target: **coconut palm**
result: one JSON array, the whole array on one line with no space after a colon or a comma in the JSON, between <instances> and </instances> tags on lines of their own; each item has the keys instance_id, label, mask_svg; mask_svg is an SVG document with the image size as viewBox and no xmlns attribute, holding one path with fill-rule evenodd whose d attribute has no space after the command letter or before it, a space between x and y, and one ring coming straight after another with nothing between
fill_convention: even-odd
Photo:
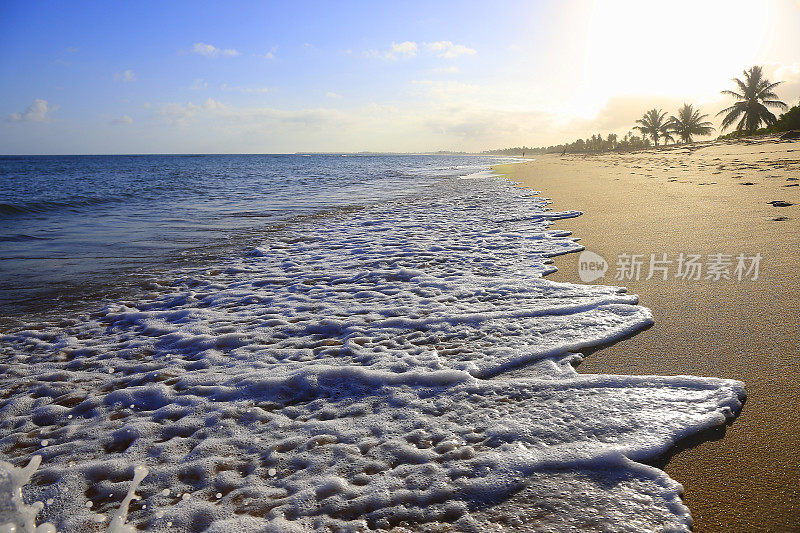
<instances>
[{"instance_id":1,"label":"coconut palm","mask_svg":"<svg viewBox=\"0 0 800 533\"><path fill-rule=\"evenodd\" d=\"M779 100L773 89L782 82L771 82L763 77L762 66L754 66L744 72L744 81L737 78L732 79L737 85L740 92L726 90L721 93L732 96L738 100L734 105L721 111L717 115L726 114L721 125L723 131L739 119L735 130L740 133L744 131L751 135L763 123L771 126L777 119L773 113L766 108L771 107L787 110L787 105Z\"/></svg>"},{"instance_id":2,"label":"coconut palm","mask_svg":"<svg viewBox=\"0 0 800 533\"><path fill-rule=\"evenodd\" d=\"M676 138L672 135L675 133L674 126L671 120L667 120L665 124L660 128L660 134L665 146L670 142L674 143Z\"/></svg>"},{"instance_id":3,"label":"coconut palm","mask_svg":"<svg viewBox=\"0 0 800 533\"><path fill-rule=\"evenodd\" d=\"M700 109L694 109L692 105L684 103L682 107L678 110L678 115L670 118L671 129L680 137L681 141L685 143L691 143L693 135L709 135L714 129L711 122L704 120L709 116L705 114L700 115Z\"/></svg>"},{"instance_id":4,"label":"coconut palm","mask_svg":"<svg viewBox=\"0 0 800 533\"><path fill-rule=\"evenodd\" d=\"M652 138L656 147L658 146L659 138L663 137L665 132L668 132L668 123L666 120L667 112L662 113L660 109L655 108L646 112L641 118L636 121L638 125L633 128L641 132L644 136L648 136Z\"/></svg>"}]
</instances>

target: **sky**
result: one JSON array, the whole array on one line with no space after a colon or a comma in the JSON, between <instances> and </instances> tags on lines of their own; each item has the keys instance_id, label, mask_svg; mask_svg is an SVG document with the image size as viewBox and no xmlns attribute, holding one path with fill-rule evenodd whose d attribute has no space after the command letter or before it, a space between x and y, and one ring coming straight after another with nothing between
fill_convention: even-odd
<instances>
[{"instance_id":1,"label":"sky","mask_svg":"<svg viewBox=\"0 0 800 533\"><path fill-rule=\"evenodd\" d=\"M646 110L656 107L674 114L684 101L698 106L718 124L717 112L733 102L719 91L736 88L730 80L754 64L763 65L770 80L785 82L776 89L780 98L791 106L800 101L800 0L746 1L609 1L307 2L154 2L52 2L0 0L0 154L202 153L260 153L388 151L475 151L513 146L545 146L612 132L623 136Z\"/></svg>"}]
</instances>

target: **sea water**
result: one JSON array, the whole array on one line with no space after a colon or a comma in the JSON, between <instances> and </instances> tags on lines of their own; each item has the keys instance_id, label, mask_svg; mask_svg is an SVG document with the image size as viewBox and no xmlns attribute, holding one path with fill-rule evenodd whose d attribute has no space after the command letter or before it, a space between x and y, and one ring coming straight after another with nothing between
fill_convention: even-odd
<instances>
[{"instance_id":1,"label":"sea water","mask_svg":"<svg viewBox=\"0 0 800 533\"><path fill-rule=\"evenodd\" d=\"M159 274L124 298L107 298L81 313L62 315L58 324L23 323L0 339L0 459L19 469L39 455L42 463L21 490L25 502L37 502L37 521L55 524L59 531L102 530L112 522L155 531L350 531L391 530L487 531L518 527L530 531L601 530L606 531L689 530L692 518L680 498L681 486L648 464L684 438L734 417L745 395L740 381L695 377L580 375L574 369L582 350L619 339L653 323L649 311L622 288L549 282L553 256L582 249L564 229L578 212L552 212L544 199L488 172L489 159L448 156L298 156L264 156L105 158L4 161L5 179L18 185L24 172L7 168L46 166L50 180L68 179L61 172L98 184L114 175L113 193L92 195L93 187L40 191L53 196L45 208L22 194L6 200L5 235L50 238L67 251L78 242L97 253L108 243L146 248L150 258L139 271ZM106 264L88 264L71 274L88 280L107 279ZM113 272L123 279L130 268L124 254L108 255ZM211 250L194 263L172 260L189 249ZM119 217L135 221L128 232L104 234ZM43 243L21 237L14 241L20 256ZM9 276L23 281L42 275L12 266ZM521 492L526 505L509 509L502 503Z\"/></svg>"},{"instance_id":2,"label":"sea water","mask_svg":"<svg viewBox=\"0 0 800 533\"><path fill-rule=\"evenodd\" d=\"M463 176L482 171L501 158L436 155L307 154L270 154L262 155L14 156L0 156L0 305L10 314L47 311L48 306L86 295L88 300L100 298L116 287L116 295L128 292L162 271L168 273L179 266L189 266L239 252L246 242L257 242L263 232L301 216L371 204L424 189L438 178Z\"/></svg>"}]
</instances>

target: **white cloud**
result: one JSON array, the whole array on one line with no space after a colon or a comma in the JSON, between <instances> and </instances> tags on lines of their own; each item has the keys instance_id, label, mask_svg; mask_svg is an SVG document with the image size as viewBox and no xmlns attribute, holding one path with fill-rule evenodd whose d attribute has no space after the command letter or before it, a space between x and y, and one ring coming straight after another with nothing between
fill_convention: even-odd
<instances>
[{"instance_id":1,"label":"white cloud","mask_svg":"<svg viewBox=\"0 0 800 533\"><path fill-rule=\"evenodd\" d=\"M266 59L270 59L270 60L275 58L278 48L278 46L272 46L269 51L258 57L261 57Z\"/></svg>"},{"instance_id":2,"label":"white cloud","mask_svg":"<svg viewBox=\"0 0 800 533\"><path fill-rule=\"evenodd\" d=\"M45 122L49 120L49 114L57 109L57 106L52 106L48 104L48 101L41 99L35 99L31 105L23 112L19 113L13 113L8 117L10 121L23 122Z\"/></svg>"},{"instance_id":3,"label":"white cloud","mask_svg":"<svg viewBox=\"0 0 800 533\"><path fill-rule=\"evenodd\" d=\"M464 55L475 55L477 51L462 44L456 44L451 41L440 41L423 43L421 48L419 44L413 41L405 41L400 43L393 42L388 50L383 51L372 49L364 52L365 57L370 57L388 59L408 58L416 56L423 50L434 53L438 57L448 59L452 59Z\"/></svg>"},{"instance_id":4,"label":"white cloud","mask_svg":"<svg viewBox=\"0 0 800 533\"><path fill-rule=\"evenodd\" d=\"M180 150L188 151L204 149L237 151L260 150L314 150L327 151L388 150L411 151L439 149L458 149L475 150L526 143L532 136L545 130L552 117L548 114L477 105L465 101L450 105L436 99L424 104L400 107L371 102L348 110L329 108L282 109L267 107L240 107L209 100L202 103L170 104L164 106L157 112L174 127L190 126L184 129L185 135L170 137L189 144ZM452 86L455 92L472 90L465 86Z\"/></svg>"},{"instance_id":5,"label":"white cloud","mask_svg":"<svg viewBox=\"0 0 800 533\"><path fill-rule=\"evenodd\" d=\"M325 96L329 98L337 99L341 99L343 97L339 94L334 92L326 92Z\"/></svg>"},{"instance_id":6,"label":"white cloud","mask_svg":"<svg viewBox=\"0 0 800 533\"><path fill-rule=\"evenodd\" d=\"M209 98L198 105L191 102L184 105L172 103L164 105L159 109L158 114L164 117L172 124L181 125L199 114L206 112L217 112L226 108L223 104L211 98Z\"/></svg>"},{"instance_id":7,"label":"white cloud","mask_svg":"<svg viewBox=\"0 0 800 533\"><path fill-rule=\"evenodd\" d=\"M372 57L388 59L392 60L401 57L415 57L419 51L419 47L417 43L412 41L406 41L399 43L392 43L388 51L368 50L363 54L367 57Z\"/></svg>"},{"instance_id":8,"label":"white cloud","mask_svg":"<svg viewBox=\"0 0 800 533\"><path fill-rule=\"evenodd\" d=\"M126 70L120 73L115 73L114 78L118 81L127 82L131 82L136 81L137 78L135 73L131 70Z\"/></svg>"},{"instance_id":9,"label":"white cloud","mask_svg":"<svg viewBox=\"0 0 800 533\"><path fill-rule=\"evenodd\" d=\"M124 115L121 117L116 118L111 121L112 124L130 124L134 121L133 120L130 116L126 115Z\"/></svg>"},{"instance_id":10,"label":"white cloud","mask_svg":"<svg viewBox=\"0 0 800 533\"><path fill-rule=\"evenodd\" d=\"M418 46L416 42L410 41L405 41L401 43L392 43L391 48L391 52L402 55L413 56L417 54L418 50Z\"/></svg>"},{"instance_id":11,"label":"white cloud","mask_svg":"<svg viewBox=\"0 0 800 533\"><path fill-rule=\"evenodd\" d=\"M430 50L436 53L438 57L452 59L464 55L476 55L476 50L461 44L455 44L451 41L438 41L436 42L424 43L424 46Z\"/></svg>"},{"instance_id":12,"label":"white cloud","mask_svg":"<svg viewBox=\"0 0 800 533\"><path fill-rule=\"evenodd\" d=\"M194 44L192 51L193 53L212 58L220 56L237 56L241 54L237 50L228 48L224 49L219 48L212 45L200 42Z\"/></svg>"},{"instance_id":13,"label":"white cloud","mask_svg":"<svg viewBox=\"0 0 800 533\"><path fill-rule=\"evenodd\" d=\"M229 123L251 123L260 124L271 121L285 125L294 125L301 124L313 126L324 122L330 124L343 124L346 120L346 114L336 110L320 108L312 109L288 110L264 107L238 107L227 105L210 98L199 104L190 103L184 104L171 103L162 106L157 113L175 125L182 125L190 121L214 120Z\"/></svg>"}]
</instances>

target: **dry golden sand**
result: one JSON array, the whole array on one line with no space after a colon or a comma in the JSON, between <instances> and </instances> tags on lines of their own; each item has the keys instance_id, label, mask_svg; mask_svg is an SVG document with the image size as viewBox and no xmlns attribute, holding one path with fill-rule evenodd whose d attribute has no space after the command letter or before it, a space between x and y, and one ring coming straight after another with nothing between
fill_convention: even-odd
<instances>
[{"instance_id":1,"label":"dry golden sand","mask_svg":"<svg viewBox=\"0 0 800 533\"><path fill-rule=\"evenodd\" d=\"M606 258L610 267L605 277L594 282L625 286L653 311L655 326L590 355L578 368L581 373L654 374L670 375L683 374L731 378L745 381L749 397L738 419L726 430L703 436L711 440L678 452L665 466L666 473L683 484L685 501L693 515L696 532L800 531L800 319L800 186L788 186L800 183L800 143L768 139L756 142L709 143L635 153L586 156L542 156L534 161L499 168L513 179L553 200L553 210L581 210L582 216L557 222L556 228L571 230L586 248ZM668 281L658 276L646 281L650 253L676 258L678 253L763 255L757 281L674 279L674 263ZM645 254L646 263L640 280L615 281L617 255L624 253ZM559 270L548 279L579 283L577 253L554 259ZM793 206L775 207L767 202L785 200Z\"/></svg>"}]
</instances>

